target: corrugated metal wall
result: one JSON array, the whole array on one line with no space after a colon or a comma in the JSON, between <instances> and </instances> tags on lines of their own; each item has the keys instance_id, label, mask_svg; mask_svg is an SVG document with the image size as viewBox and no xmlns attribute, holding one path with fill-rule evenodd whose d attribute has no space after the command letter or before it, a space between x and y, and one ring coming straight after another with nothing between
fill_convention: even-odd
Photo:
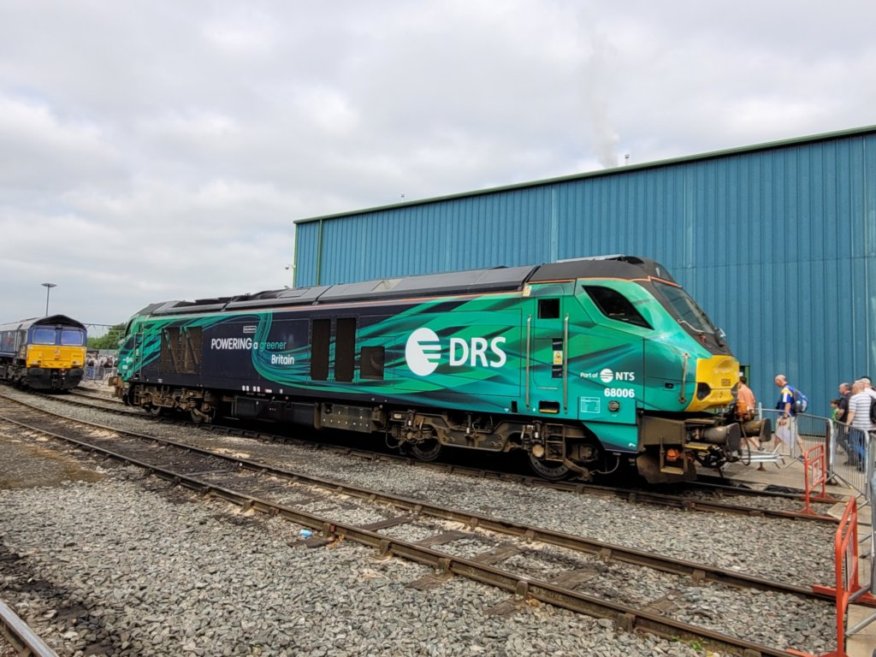
<instances>
[{"instance_id":1,"label":"corrugated metal wall","mask_svg":"<svg viewBox=\"0 0 876 657\"><path fill-rule=\"evenodd\" d=\"M759 399L771 407L778 393L771 380L780 371L809 395L816 413L827 414L838 383L870 372L876 378L876 281L871 283L876 253L876 128L790 142L484 192L324 218L296 225L296 285L304 286L503 265L524 265L588 255L623 253L647 256L664 264L726 332L738 358L751 366L752 385Z\"/></svg>"}]
</instances>

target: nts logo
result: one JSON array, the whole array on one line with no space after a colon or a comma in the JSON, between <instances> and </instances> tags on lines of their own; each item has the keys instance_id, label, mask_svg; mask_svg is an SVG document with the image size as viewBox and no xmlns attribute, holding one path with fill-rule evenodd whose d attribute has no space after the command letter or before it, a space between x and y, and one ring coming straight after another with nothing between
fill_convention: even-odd
<instances>
[{"instance_id":1,"label":"nts logo","mask_svg":"<svg viewBox=\"0 0 876 657\"><path fill-rule=\"evenodd\" d=\"M609 383L613 381L614 377L614 374L612 370L608 368L604 368L604 369L600 371L599 376L600 380L605 383Z\"/></svg>"},{"instance_id":2,"label":"nts logo","mask_svg":"<svg viewBox=\"0 0 876 657\"><path fill-rule=\"evenodd\" d=\"M405 358L409 368L418 376L427 376L436 370L440 361L441 349L439 338L435 332L427 328L419 328L410 335L407 341L405 349Z\"/></svg>"},{"instance_id":3,"label":"nts logo","mask_svg":"<svg viewBox=\"0 0 876 657\"><path fill-rule=\"evenodd\" d=\"M497 336L490 340L480 337L473 337L468 340L456 337L449 338L448 366L453 367L461 366L499 368L505 365L507 357L502 347L506 341L505 336ZM426 328L418 328L410 335L406 343L405 358L408 366L415 375L428 376L438 368L442 355L442 347L439 337L433 330Z\"/></svg>"}]
</instances>

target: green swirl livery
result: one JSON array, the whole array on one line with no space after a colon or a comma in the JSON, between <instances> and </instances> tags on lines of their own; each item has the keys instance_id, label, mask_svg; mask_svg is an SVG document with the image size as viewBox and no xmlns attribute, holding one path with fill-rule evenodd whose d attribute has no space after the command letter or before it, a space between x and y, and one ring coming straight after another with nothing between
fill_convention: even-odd
<instances>
[{"instance_id":1,"label":"green swirl livery","mask_svg":"<svg viewBox=\"0 0 876 657\"><path fill-rule=\"evenodd\" d=\"M331 286L272 291L238 297L152 304L131 319L120 355L118 395L156 414L174 409L190 413L196 421L209 421L217 415L271 420L369 433L378 431L424 460L436 458L444 446L497 451L525 450L536 472L551 479L573 474L585 478L631 465L651 482L693 477L696 463L720 467L738 447L739 425L724 421L738 378L738 364L708 317L659 264L642 258L614 256L527 267L490 269Z\"/></svg>"}]
</instances>

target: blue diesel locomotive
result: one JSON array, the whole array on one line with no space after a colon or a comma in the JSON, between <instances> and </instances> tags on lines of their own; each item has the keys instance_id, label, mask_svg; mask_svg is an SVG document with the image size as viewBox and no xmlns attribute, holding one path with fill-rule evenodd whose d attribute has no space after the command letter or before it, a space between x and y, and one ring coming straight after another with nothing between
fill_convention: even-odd
<instances>
[{"instance_id":1,"label":"blue diesel locomotive","mask_svg":"<svg viewBox=\"0 0 876 657\"><path fill-rule=\"evenodd\" d=\"M0 326L0 381L5 381L21 387L37 390L51 390L64 391L76 387L83 378L86 353L86 328L83 324L64 315L54 315L41 318L23 320Z\"/></svg>"}]
</instances>

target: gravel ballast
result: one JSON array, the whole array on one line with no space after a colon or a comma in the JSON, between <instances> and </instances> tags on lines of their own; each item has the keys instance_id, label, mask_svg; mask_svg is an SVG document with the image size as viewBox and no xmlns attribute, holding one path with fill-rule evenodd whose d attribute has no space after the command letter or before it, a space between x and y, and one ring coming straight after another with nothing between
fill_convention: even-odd
<instances>
[{"instance_id":1,"label":"gravel ballast","mask_svg":"<svg viewBox=\"0 0 876 657\"><path fill-rule=\"evenodd\" d=\"M285 464L289 468L318 476L472 510L517 522L577 533L596 539L799 584L831 581L833 526L813 523L687 512L605 498L526 487L518 483L476 479L387 462L377 463L341 454L285 444L265 443L243 438L212 435L190 429L143 420L107 416L99 411L63 406L66 415L152 433ZM735 595L731 599L713 587L686 587L678 591L666 612L679 619L706 624L720 631L775 645L775 635L780 637L780 644L820 652L832 647L832 617L820 603L772 597L754 592L747 598ZM547 645L541 653L509 651L491 642L491 647L459 648L460 652L405 652L406 648L387 648L391 654L462 654L555 654L587 650ZM509 599L506 594L468 583L481 592L476 595L481 620L492 603L485 602L484 593L490 591L497 601ZM656 575L638 582L643 600L659 594ZM616 653L602 641L593 643L609 652L591 654L640 654L625 644L622 653ZM687 654L688 646L667 643L667 654ZM572 615L578 624L589 620L592 631L609 629L592 620ZM539 613L566 614L560 610L538 606ZM659 654L657 645L648 644L643 654ZM462 542L452 548L465 555L467 545ZM759 629L766 621L775 631L771 634ZM287 525L283 544L294 535ZM409 583L429 571L423 570L405 581ZM691 614L691 600L703 613ZM297 644L291 654L307 654ZM58 402L42 401L38 403L57 408ZM544 642L549 636L543 630L536 635ZM647 588L650 578L655 580L653 592ZM242 652L233 654L283 654ZM456 610L458 605L449 601L448 606ZM562 621L552 617L551 626Z\"/></svg>"},{"instance_id":2,"label":"gravel ballast","mask_svg":"<svg viewBox=\"0 0 876 657\"><path fill-rule=\"evenodd\" d=\"M702 655L689 645L616 630L612 623L537 604L521 604L513 615L490 615L489 609L510 599L501 591L455 577L428 591L408 586L432 571L397 559L376 559L372 550L344 543L310 550L296 541L298 527L282 520L241 515L222 502L200 500L159 480L144 479L136 468L118 468L113 476L97 482L0 491L0 534L5 555L19 555L12 568L3 568L2 595L61 655L350 655L639 655Z\"/></svg>"}]
</instances>

